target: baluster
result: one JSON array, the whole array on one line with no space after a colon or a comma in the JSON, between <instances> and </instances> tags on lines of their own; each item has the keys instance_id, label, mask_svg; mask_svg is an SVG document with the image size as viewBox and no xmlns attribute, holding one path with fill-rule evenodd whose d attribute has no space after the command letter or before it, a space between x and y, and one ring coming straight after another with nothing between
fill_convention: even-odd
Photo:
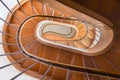
<instances>
[{"instance_id":1,"label":"baluster","mask_svg":"<svg viewBox=\"0 0 120 80\"><path fill-rule=\"evenodd\" d=\"M46 71L42 76L41 78L40 76L40 80L43 80L50 70L52 66L53 65L49 65L48 69Z\"/></svg>"},{"instance_id":2,"label":"baluster","mask_svg":"<svg viewBox=\"0 0 120 80\"><path fill-rule=\"evenodd\" d=\"M3 7L7 7L6 8L15 18L20 24L21 22L19 19L9 8L2 0L0 0L0 2L5 6Z\"/></svg>"},{"instance_id":3,"label":"baluster","mask_svg":"<svg viewBox=\"0 0 120 80\"><path fill-rule=\"evenodd\" d=\"M38 61L32 64L32 65L25 69L17 75L15 76L11 79L9 80L14 80L20 76L27 71L33 67L38 63Z\"/></svg>"}]
</instances>

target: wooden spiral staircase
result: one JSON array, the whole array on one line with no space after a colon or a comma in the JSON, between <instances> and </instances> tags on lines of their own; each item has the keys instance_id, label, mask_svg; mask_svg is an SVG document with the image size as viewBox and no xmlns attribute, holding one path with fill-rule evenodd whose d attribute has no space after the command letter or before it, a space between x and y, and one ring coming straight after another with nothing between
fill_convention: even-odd
<instances>
[{"instance_id":1,"label":"wooden spiral staircase","mask_svg":"<svg viewBox=\"0 0 120 80\"><path fill-rule=\"evenodd\" d=\"M81 12L79 12L64 5L56 1L52 0L51 1L45 0L23 0L20 2L17 0L15 0L19 3L11 10L7 6L2 0L0 0L1 3L7 8L10 13L8 15L6 20L0 18L0 20L5 22L4 26L3 31L0 32L4 35L2 35L2 40L1 44L3 45L4 50L6 54L4 54L0 55L1 56L7 56L7 57L11 63L12 64L3 65L0 69L2 69L11 65L15 65L13 66L20 71L20 73L12 78L10 80L14 80L18 77L24 73L41 80L119 80L120 78L120 64L119 57L120 59L119 47L119 42L120 38L115 31L118 28L115 26L113 26L113 23L103 17L99 16L98 18L103 20L98 20L91 17ZM56 5L52 5L53 2Z\"/></svg>"}]
</instances>

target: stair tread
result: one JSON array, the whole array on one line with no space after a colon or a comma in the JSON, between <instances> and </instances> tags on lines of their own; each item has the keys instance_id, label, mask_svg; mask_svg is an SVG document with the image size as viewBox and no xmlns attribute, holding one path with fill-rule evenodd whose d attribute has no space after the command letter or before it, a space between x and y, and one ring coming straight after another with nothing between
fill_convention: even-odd
<instances>
[{"instance_id":1,"label":"stair tread","mask_svg":"<svg viewBox=\"0 0 120 80\"><path fill-rule=\"evenodd\" d=\"M90 47L93 41L93 39L89 38L86 36L85 38L81 40L81 43L85 45L86 47Z\"/></svg>"},{"instance_id":2,"label":"stair tread","mask_svg":"<svg viewBox=\"0 0 120 80\"><path fill-rule=\"evenodd\" d=\"M39 2L35 0L33 0L33 3L34 7L38 13L38 14L42 14L42 4ZM38 6L39 6L39 7L38 8Z\"/></svg>"},{"instance_id":3,"label":"stair tread","mask_svg":"<svg viewBox=\"0 0 120 80\"><path fill-rule=\"evenodd\" d=\"M111 49L109 51L104 54L104 56L106 56L111 62L115 67L116 65L116 70L117 68L119 73L120 71L120 64L119 60L118 60L120 55L119 50Z\"/></svg>"},{"instance_id":4,"label":"stair tread","mask_svg":"<svg viewBox=\"0 0 120 80\"><path fill-rule=\"evenodd\" d=\"M98 69L109 71L116 72L114 68L102 57L104 56L99 56L95 57L96 64L98 67ZM102 65L101 66L101 64L102 64Z\"/></svg>"},{"instance_id":5,"label":"stair tread","mask_svg":"<svg viewBox=\"0 0 120 80\"><path fill-rule=\"evenodd\" d=\"M14 14L18 17L16 18L20 18L19 19L21 22L26 18L24 14L24 13L19 10L17 10ZM13 18L12 17L11 23L18 24L20 23L16 20L18 19Z\"/></svg>"}]
</instances>

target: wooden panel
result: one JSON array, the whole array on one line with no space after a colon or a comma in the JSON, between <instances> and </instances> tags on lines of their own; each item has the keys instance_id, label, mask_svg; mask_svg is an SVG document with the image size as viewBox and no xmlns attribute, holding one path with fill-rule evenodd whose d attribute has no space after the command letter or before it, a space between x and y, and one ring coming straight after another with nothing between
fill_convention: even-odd
<instances>
[{"instance_id":1,"label":"wooden panel","mask_svg":"<svg viewBox=\"0 0 120 80\"><path fill-rule=\"evenodd\" d=\"M57 0L60 2L77 10L80 11L79 7L80 9L79 5L82 5L87 8L99 14L104 17L105 17L115 23L115 21L120 17L119 13L120 15L120 7L119 9L120 5L120 1L118 0L74 0L70 1L68 0L62 1L64 0ZM94 15L91 16L96 17Z\"/></svg>"}]
</instances>

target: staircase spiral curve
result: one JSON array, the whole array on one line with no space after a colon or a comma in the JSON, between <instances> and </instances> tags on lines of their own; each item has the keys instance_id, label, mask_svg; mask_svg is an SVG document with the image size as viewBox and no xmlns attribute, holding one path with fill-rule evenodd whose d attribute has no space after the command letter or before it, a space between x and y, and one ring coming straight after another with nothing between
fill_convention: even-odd
<instances>
[{"instance_id":1,"label":"staircase spiral curve","mask_svg":"<svg viewBox=\"0 0 120 80\"><path fill-rule=\"evenodd\" d=\"M4 22L3 30L1 31L2 35L2 40L1 45L2 43L5 53L6 54L0 54L1 58L3 56L7 56L7 57L11 63L6 65L1 66L0 69L2 69L12 65L18 70L21 72L10 79L14 80L20 76L25 73L26 74L33 77L37 78L41 80L116 80L120 79L120 61L118 60L120 56L118 43L119 45L119 37L115 31L117 28L113 24L113 23L106 19L105 20L104 18L105 22L98 20L87 15L81 12L78 12L58 2L53 0L49 1L39 0L21 0L23 1L16 0L18 4L11 10L9 8L4 2L3 0L0 0L0 2L9 12L9 13L6 20L0 18L0 20ZM73 10L73 13L78 13L78 15L76 15L69 13L69 10ZM57 6L51 6L52 2L53 2L59 5ZM63 10L63 11L58 8L60 5Z\"/></svg>"}]
</instances>

